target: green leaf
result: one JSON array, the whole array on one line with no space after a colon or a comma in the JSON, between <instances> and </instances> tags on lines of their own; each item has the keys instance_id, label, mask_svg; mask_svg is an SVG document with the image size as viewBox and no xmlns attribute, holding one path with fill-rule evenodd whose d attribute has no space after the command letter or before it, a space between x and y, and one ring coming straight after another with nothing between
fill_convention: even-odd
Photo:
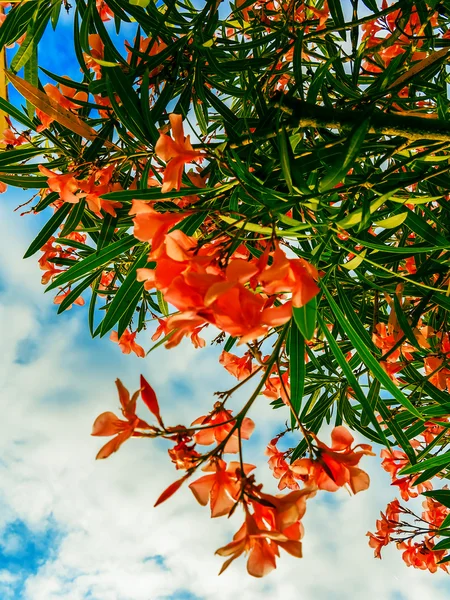
<instances>
[{"instance_id":1,"label":"green leaf","mask_svg":"<svg viewBox=\"0 0 450 600\"><path fill-rule=\"evenodd\" d=\"M117 226L118 220L118 216L114 217L108 213L104 217L102 225L97 243L97 251L99 251L104 247L108 246L114 236L115 230Z\"/></svg>"},{"instance_id":2,"label":"green leaf","mask_svg":"<svg viewBox=\"0 0 450 600\"><path fill-rule=\"evenodd\" d=\"M237 340L237 338L235 337L229 336L226 342L224 347L224 351L228 352L232 349L235 344Z\"/></svg>"},{"instance_id":3,"label":"green leaf","mask_svg":"<svg viewBox=\"0 0 450 600\"><path fill-rule=\"evenodd\" d=\"M47 291L54 289L64 284L77 280L91 272L93 270L107 265L113 261L123 253L127 251L139 242L131 235L126 235L116 242L103 249L98 253L93 254L81 261L79 261L72 267L58 276L46 290Z\"/></svg>"},{"instance_id":4,"label":"green leaf","mask_svg":"<svg viewBox=\"0 0 450 600\"><path fill-rule=\"evenodd\" d=\"M162 294L158 289L156 293L157 295L157 302L162 314L165 318L169 316L169 312L168 305L164 298L163 294Z\"/></svg>"},{"instance_id":5,"label":"green leaf","mask_svg":"<svg viewBox=\"0 0 450 600\"><path fill-rule=\"evenodd\" d=\"M5 19L0 28L0 51L6 45L11 45L26 32L28 24L32 18L35 11L41 4L41 0L34 1L32 0L28 2L22 2L9 11Z\"/></svg>"},{"instance_id":6,"label":"green leaf","mask_svg":"<svg viewBox=\"0 0 450 600\"><path fill-rule=\"evenodd\" d=\"M447 507L450 508L450 490L433 490L427 491L422 493L422 495L433 498L433 499Z\"/></svg>"},{"instance_id":7,"label":"green leaf","mask_svg":"<svg viewBox=\"0 0 450 600\"><path fill-rule=\"evenodd\" d=\"M402 225L408 216L408 212L404 212L378 221L374 221L373 224L374 226L379 227L386 229L398 228L401 224Z\"/></svg>"},{"instance_id":8,"label":"green leaf","mask_svg":"<svg viewBox=\"0 0 450 600\"><path fill-rule=\"evenodd\" d=\"M403 311L399 301L396 292L393 295L394 302L394 306L395 314L400 326L403 333L409 342L420 352L421 349L416 339L413 331Z\"/></svg>"},{"instance_id":9,"label":"green leaf","mask_svg":"<svg viewBox=\"0 0 450 600\"><path fill-rule=\"evenodd\" d=\"M319 192L322 193L335 187L345 176L349 170L354 164L360 152L361 148L370 126L370 118L368 116L351 131L347 140L342 150L342 154L340 154L335 162L327 168L326 174L322 178L319 184Z\"/></svg>"},{"instance_id":10,"label":"green leaf","mask_svg":"<svg viewBox=\"0 0 450 600\"><path fill-rule=\"evenodd\" d=\"M381 399L377 404L377 408L385 424L394 437L407 455L411 463L416 463L416 457L414 451L411 446L408 439L403 430L399 425L389 409Z\"/></svg>"},{"instance_id":11,"label":"green leaf","mask_svg":"<svg viewBox=\"0 0 450 600\"><path fill-rule=\"evenodd\" d=\"M0 172L0 181L8 185L25 189L43 189L47 188L47 177L28 176L10 175L5 175Z\"/></svg>"},{"instance_id":12,"label":"green leaf","mask_svg":"<svg viewBox=\"0 0 450 600\"><path fill-rule=\"evenodd\" d=\"M420 462L416 464L406 467L400 471L400 475L409 475L422 472L426 469L441 467L441 470L445 469L450 463L450 452L446 452L441 454Z\"/></svg>"},{"instance_id":13,"label":"green leaf","mask_svg":"<svg viewBox=\"0 0 450 600\"><path fill-rule=\"evenodd\" d=\"M328 5L330 12L332 18L336 26L340 28L345 28L345 21L340 0L328 0ZM346 42L346 34L345 30L339 32L340 37Z\"/></svg>"},{"instance_id":14,"label":"green leaf","mask_svg":"<svg viewBox=\"0 0 450 600\"><path fill-rule=\"evenodd\" d=\"M150 130L147 126L142 116L139 98L128 79L120 69L111 69L106 72L107 78L108 93L115 110L121 118L127 127L141 142L155 144L159 136L155 126ZM123 104L120 107L114 99L116 93Z\"/></svg>"},{"instance_id":15,"label":"green leaf","mask_svg":"<svg viewBox=\"0 0 450 600\"><path fill-rule=\"evenodd\" d=\"M144 283L137 281L136 274L136 269L145 267L150 268L147 257L148 253L148 248L146 244L140 251L138 257L134 262L127 274L125 279L117 291L112 301L108 306L107 313L101 324L101 331L100 335L103 336L113 328L115 324L119 321L124 313L135 298L140 295L144 287Z\"/></svg>"},{"instance_id":16,"label":"green leaf","mask_svg":"<svg viewBox=\"0 0 450 600\"><path fill-rule=\"evenodd\" d=\"M346 334L354 346L364 364L370 369L375 377L379 379L384 388L391 393L396 400L413 415L422 420L422 416L407 397L403 394L390 378L367 347L364 341L359 335L337 305L327 288L321 283L321 287L329 303L331 309L344 333Z\"/></svg>"},{"instance_id":17,"label":"green leaf","mask_svg":"<svg viewBox=\"0 0 450 600\"><path fill-rule=\"evenodd\" d=\"M412 211L409 211L405 220L405 224L414 232L425 240L432 244L446 245L450 245L450 240L448 240L438 233L434 228L430 226L424 218L419 216Z\"/></svg>"},{"instance_id":18,"label":"green leaf","mask_svg":"<svg viewBox=\"0 0 450 600\"><path fill-rule=\"evenodd\" d=\"M37 125L36 125L20 110L15 107L11 104L5 99L0 97L0 110L3 111L14 118L28 129L35 130Z\"/></svg>"},{"instance_id":19,"label":"green leaf","mask_svg":"<svg viewBox=\"0 0 450 600\"><path fill-rule=\"evenodd\" d=\"M367 249L364 249L355 256L350 260L346 262L342 263L342 267L343 267L348 270L355 270L363 262L367 252Z\"/></svg>"},{"instance_id":20,"label":"green leaf","mask_svg":"<svg viewBox=\"0 0 450 600\"><path fill-rule=\"evenodd\" d=\"M57 314L59 314L66 310L81 294L84 290L88 288L91 284L102 272L97 270L91 274L84 280L70 291L70 292L64 299L61 303L58 308Z\"/></svg>"},{"instance_id":21,"label":"green leaf","mask_svg":"<svg viewBox=\"0 0 450 600\"><path fill-rule=\"evenodd\" d=\"M366 7L373 11L373 13L378 13L378 8L376 0L362 0Z\"/></svg>"},{"instance_id":22,"label":"green leaf","mask_svg":"<svg viewBox=\"0 0 450 600\"><path fill-rule=\"evenodd\" d=\"M289 362L290 390L290 400L294 414L291 414L291 428L294 429L296 422L295 416L300 414L305 382L305 340L295 320L292 320L290 330L290 341L289 345L290 349Z\"/></svg>"},{"instance_id":23,"label":"green leaf","mask_svg":"<svg viewBox=\"0 0 450 600\"><path fill-rule=\"evenodd\" d=\"M37 53L37 45L41 38L49 21L52 9L52 4L46 7L38 6L33 16L33 18L28 25L25 38L10 63L10 69L17 72ZM37 63L36 65L35 76L31 80L26 77L27 70L25 70L25 79L34 85L37 86Z\"/></svg>"},{"instance_id":24,"label":"green leaf","mask_svg":"<svg viewBox=\"0 0 450 600\"><path fill-rule=\"evenodd\" d=\"M295 322L299 330L307 341L313 338L316 326L317 306L317 295L305 305L302 307L293 307L292 311Z\"/></svg>"},{"instance_id":25,"label":"green leaf","mask_svg":"<svg viewBox=\"0 0 450 600\"><path fill-rule=\"evenodd\" d=\"M358 318L359 310L355 310L347 296L344 289L338 280L336 280L336 286L339 302L342 306L344 314L361 337L368 348L375 354L380 355L381 353L379 349L375 345L360 319Z\"/></svg>"},{"instance_id":26,"label":"green leaf","mask_svg":"<svg viewBox=\"0 0 450 600\"><path fill-rule=\"evenodd\" d=\"M60 236L64 237L74 231L80 223L84 212L85 206L85 200L80 200L77 204L73 205L68 218L67 219L63 229L61 232Z\"/></svg>"},{"instance_id":27,"label":"green leaf","mask_svg":"<svg viewBox=\"0 0 450 600\"><path fill-rule=\"evenodd\" d=\"M417 486L426 481L428 481L440 472L443 469L439 466L433 468L427 469L417 477L417 479L412 483L411 487L413 487Z\"/></svg>"},{"instance_id":28,"label":"green leaf","mask_svg":"<svg viewBox=\"0 0 450 600\"><path fill-rule=\"evenodd\" d=\"M433 547L433 551L438 551L444 549L449 549L450 547L450 532L449 535L446 539L440 541ZM442 534L443 533L439 534L442 535Z\"/></svg>"},{"instance_id":29,"label":"green leaf","mask_svg":"<svg viewBox=\"0 0 450 600\"><path fill-rule=\"evenodd\" d=\"M391 447L384 432L381 428L375 415L358 381L338 344L329 330L326 325L319 312L317 316L319 325L328 342L331 351L346 378L348 383L353 390L356 398L368 415L372 423L386 446ZM414 453L408 441L404 446L401 444L408 456L414 456Z\"/></svg>"},{"instance_id":30,"label":"green leaf","mask_svg":"<svg viewBox=\"0 0 450 600\"><path fill-rule=\"evenodd\" d=\"M72 204L64 203L52 216L30 245L23 258L27 258L31 256L41 248L58 228L67 216L72 206Z\"/></svg>"},{"instance_id":31,"label":"green leaf","mask_svg":"<svg viewBox=\"0 0 450 600\"><path fill-rule=\"evenodd\" d=\"M6 168L14 164L26 161L30 158L37 156L42 155L42 149L33 147L26 147L22 146L13 150L3 151L0 154L0 171L7 170Z\"/></svg>"},{"instance_id":32,"label":"green leaf","mask_svg":"<svg viewBox=\"0 0 450 600\"><path fill-rule=\"evenodd\" d=\"M352 227L360 223L362 219L363 215L363 208L358 208L347 216L336 223L338 226L344 229ZM394 190L390 192L381 196L381 197L374 199L370 204L369 209L370 215L374 212L380 207L388 200L390 196L394 194L398 190ZM367 247L371 247L368 243Z\"/></svg>"},{"instance_id":33,"label":"green leaf","mask_svg":"<svg viewBox=\"0 0 450 600\"><path fill-rule=\"evenodd\" d=\"M293 191L292 183L291 166L291 161L293 158L293 154L291 146L285 129L281 127L278 131L278 141L280 162L283 175L284 178L289 191L291 194Z\"/></svg>"},{"instance_id":34,"label":"green leaf","mask_svg":"<svg viewBox=\"0 0 450 600\"><path fill-rule=\"evenodd\" d=\"M361 418L361 426L367 426L370 421L370 416L377 408L377 404L379 397L380 387L380 383L377 379L373 379L369 389L369 392L367 397L368 403L371 408L371 412L369 413L365 410L362 411Z\"/></svg>"}]
</instances>

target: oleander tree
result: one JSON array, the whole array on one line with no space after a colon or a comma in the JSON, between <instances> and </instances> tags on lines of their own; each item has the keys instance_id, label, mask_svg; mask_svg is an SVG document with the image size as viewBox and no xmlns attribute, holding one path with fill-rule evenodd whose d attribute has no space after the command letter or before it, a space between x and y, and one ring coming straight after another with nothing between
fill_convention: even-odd
<instances>
[{"instance_id":1,"label":"oleander tree","mask_svg":"<svg viewBox=\"0 0 450 600\"><path fill-rule=\"evenodd\" d=\"M450 6L446 0L346 0L238 0L236 4L212 0L74 0L26 0L1 4L1 122L0 185L35 190L25 213L46 215L47 221L24 255L38 258L43 284L55 292L58 313L84 303L91 336L108 336L125 352L145 359L149 352L191 343L202 353L204 329L213 330L214 343L222 345L220 364L238 380L235 386L212 397L211 412L185 425L166 424L153 387L142 377L133 395L117 380L122 417L107 410L95 420L92 435L110 437L96 458L107 458L131 437L169 439L168 467L180 471L155 504L165 501L185 483L201 505L209 504L212 518L242 511L243 523L231 542L216 551L226 559L221 570L246 552L248 573L260 577L274 569L280 548L300 558L305 508L315 495L334 492L343 487L356 494L369 488L369 476L359 467L376 443L397 495L367 535L377 558L388 543L397 544L407 565L434 572L447 569L450 556L450 491L444 481L450 477L450 120L447 67L450 43ZM263 492L252 465L245 462L245 444L257 423L258 405L269 402L286 425L267 445L268 465L277 481L279 493ZM39 67L45 29L60 27L61 10L71 16L74 49L80 68L77 80L65 76L63 59L57 74ZM227 400L244 385L253 392L233 415ZM422 494L423 512L416 514L408 502ZM323 426L332 425L331 442L323 442ZM15 88L22 100L9 102L8 89ZM352 431L369 442L355 445Z\"/></svg>"}]
</instances>

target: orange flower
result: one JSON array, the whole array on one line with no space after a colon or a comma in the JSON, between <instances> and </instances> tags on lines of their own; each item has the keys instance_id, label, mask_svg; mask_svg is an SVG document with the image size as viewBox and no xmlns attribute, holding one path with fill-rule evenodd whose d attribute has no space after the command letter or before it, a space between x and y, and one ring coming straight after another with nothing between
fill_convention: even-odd
<instances>
[{"instance_id":1,"label":"orange flower","mask_svg":"<svg viewBox=\"0 0 450 600\"><path fill-rule=\"evenodd\" d=\"M154 56L161 52L167 48L167 44L160 39L146 38L139 37L139 45L138 52L139 52L148 56ZM133 46L132 46L125 40L125 45L127 52L127 62L130 63L132 59L134 50L136 46L137 39L135 38ZM149 77L153 77L162 70L162 65L149 72ZM136 59L136 64L139 65L142 59L138 55Z\"/></svg>"},{"instance_id":2,"label":"orange flower","mask_svg":"<svg viewBox=\"0 0 450 600\"><path fill-rule=\"evenodd\" d=\"M240 462L229 462L228 469L225 461L219 459L205 466L202 470L211 473L200 478L189 485L189 487L197 500L201 505L206 506L210 500L211 518L222 516L228 514L237 500L241 491L241 483ZM246 475L254 469L255 465L244 464L244 475Z\"/></svg>"},{"instance_id":3,"label":"orange flower","mask_svg":"<svg viewBox=\"0 0 450 600\"><path fill-rule=\"evenodd\" d=\"M180 190L183 171L186 164L202 158L202 153L193 149L191 144L189 135L185 137L184 134L181 115L172 113L169 117L173 138L168 135L161 134L155 146L155 151L156 155L167 163L163 178L162 193L167 192L173 189Z\"/></svg>"},{"instance_id":4,"label":"orange flower","mask_svg":"<svg viewBox=\"0 0 450 600\"><path fill-rule=\"evenodd\" d=\"M409 460L407 456L403 451L397 450L392 450L382 449L380 455L384 459L381 464L382 468L386 471L390 473L392 478L395 478L400 470L409 464Z\"/></svg>"},{"instance_id":5,"label":"orange flower","mask_svg":"<svg viewBox=\"0 0 450 600\"><path fill-rule=\"evenodd\" d=\"M302 307L318 294L320 290L315 281L318 277L318 273L315 267L311 265L301 258L295 259L288 259L283 251L278 246L273 253L273 263L263 271L260 276L264 291L268 294L272 294L289 291L292 292L292 303L294 307Z\"/></svg>"},{"instance_id":6,"label":"orange flower","mask_svg":"<svg viewBox=\"0 0 450 600\"><path fill-rule=\"evenodd\" d=\"M419 475L411 475L401 478L397 479L393 479L392 484L398 487L402 498L404 501L408 501L411 498L415 498L424 491L433 489L431 481L425 481L415 486L414 485L415 481L418 479Z\"/></svg>"},{"instance_id":7,"label":"orange flower","mask_svg":"<svg viewBox=\"0 0 450 600\"><path fill-rule=\"evenodd\" d=\"M195 444L190 446L187 444L192 438L182 438L173 448L168 450L168 453L177 470L182 469L186 470L195 467L198 461L197 459L201 456L194 448Z\"/></svg>"},{"instance_id":8,"label":"orange flower","mask_svg":"<svg viewBox=\"0 0 450 600\"><path fill-rule=\"evenodd\" d=\"M276 531L260 530L256 524L253 516L247 512L245 522L233 538L233 541L215 552L221 556L229 557L223 565L219 573L220 574L237 558L245 552L249 555L247 563L247 570L250 575L257 577L262 577L266 575L276 568L276 556L278 553L277 547L275 542L289 542L288 537ZM297 556L301 557L301 545L297 550Z\"/></svg>"},{"instance_id":9,"label":"orange flower","mask_svg":"<svg viewBox=\"0 0 450 600\"><path fill-rule=\"evenodd\" d=\"M8 146L18 146L23 144L27 142L27 140L24 136L14 133L11 129L7 128L2 131L1 142ZM7 119L7 122L10 123L9 119Z\"/></svg>"},{"instance_id":10,"label":"orange flower","mask_svg":"<svg viewBox=\"0 0 450 600\"><path fill-rule=\"evenodd\" d=\"M96 77L99 78L101 77L101 66L96 59L102 60L104 57L104 46L103 42L98 34L89 34L88 39L90 50L90 55L83 53L83 57L87 68L92 70L96 73Z\"/></svg>"},{"instance_id":11,"label":"orange flower","mask_svg":"<svg viewBox=\"0 0 450 600\"><path fill-rule=\"evenodd\" d=\"M165 236L172 227L184 218L191 213L181 213L159 212L150 207L148 203L142 201L134 200L130 209L129 214L133 215L134 230L133 234L138 240L152 243L152 255L154 255L158 248L163 244Z\"/></svg>"},{"instance_id":12,"label":"orange flower","mask_svg":"<svg viewBox=\"0 0 450 600\"><path fill-rule=\"evenodd\" d=\"M111 289L116 289L115 287L113 288L110 287L116 275L115 270L109 271L103 271L99 282L97 292L98 290L99 295L106 295ZM101 294L101 291L105 291L106 294Z\"/></svg>"},{"instance_id":13,"label":"orange flower","mask_svg":"<svg viewBox=\"0 0 450 600\"><path fill-rule=\"evenodd\" d=\"M54 299L54 304L58 305L62 303L62 302L69 294L71 290L69 288L67 291L62 293L60 291L58 294ZM83 306L85 303L84 299L80 296L74 300L73 304L69 305L66 309L66 310L70 310L74 304L81 306ZM53 276L57 271L52 271L51 274ZM43 282L44 278L44 276L40 282L47 283L48 281Z\"/></svg>"},{"instance_id":14,"label":"orange flower","mask_svg":"<svg viewBox=\"0 0 450 600\"><path fill-rule=\"evenodd\" d=\"M71 173L62 174L58 174L48 169L42 165L38 165L40 172L44 175L48 177L48 186L50 190L58 193L62 201L75 204L79 202L80 198L84 194L74 194L75 191L79 189L79 183Z\"/></svg>"},{"instance_id":15,"label":"orange flower","mask_svg":"<svg viewBox=\"0 0 450 600\"><path fill-rule=\"evenodd\" d=\"M239 381L247 378L253 372L252 357L249 353L245 353L241 358L224 350L219 357L219 363L224 366L226 370L238 379Z\"/></svg>"},{"instance_id":16,"label":"orange flower","mask_svg":"<svg viewBox=\"0 0 450 600\"><path fill-rule=\"evenodd\" d=\"M159 405L155 391L153 389L144 377L145 376L141 375L140 380L141 389L140 390L142 399L145 404L149 410L156 418L159 424L164 428L163 422L160 414L160 410Z\"/></svg>"},{"instance_id":17,"label":"orange flower","mask_svg":"<svg viewBox=\"0 0 450 600\"><path fill-rule=\"evenodd\" d=\"M121 350L124 354L129 354L133 351L138 357L143 358L145 357L145 350L139 345L135 341L136 336L138 332L130 332L127 328L119 340L117 331L113 331L110 336L110 340L116 343L118 343Z\"/></svg>"},{"instance_id":18,"label":"orange flower","mask_svg":"<svg viewBox=\"0 0 450 600\"><path fill-rule=\"evenodd\" d=\"M99 13L100 17L102 21L108 21L113 18L114 18L114 14L104 0L96 0L96 7Z\"/></svg>"},{"instance_id":19,"label":"orange flower","mask_svg":"<svg viewBox=\"0 0 450 600\"><path fill-rule=\"evenodd\" d=\"M246 551L248 554L247 569L250 575L257 577L263 577L276 568L276 558L279 554L279 547L298 558L302 557L302 546L300 540L303 535L303 528L300 520L306 511L306 500L315 494L315 489L307 488L280 496L274 496L253 490L257 497L249 502L255 511L251 515L246 504L246 515L245 522L233 538L232 542L216 551L216 554L230 557L223 565L219 575L238 557Z\"/></svg>"},{"instance_id":20,"label":"orange flower","mask_svg":"<svg viewBox=\"0 0 450 600\"><path fill-rule=\"evenodd\" d=\"M450 369L443 367L443 359L431 356L424 359L425 373L427 375L432 375L429 377L429 381L440 390L447 390L450 394Z\"/></svg>"},{"instance_id":21,"label":"orange flower","mask_svg":"<svg viewBox=\"0 0 450 600\"><path fill-rule=\"evenodd\" d=\"M95 459L101 459L109 457L112 453L117 451L124 442L131 437L142 435L135 429L142 429L147 430L154 429L136 415L136 402L139 395L139 390L132 395L131 400L129 392L123 385L119 379L115 381L118 390L122 413L126 420L119 419L113 412L105 412L98 416L94 423L92 433L93 436L116 436L101 448Z\"/></svg>"},{"instance_id":22,"label":"orange flower","mask_svg":"<svg viewBox=\"0 0 450 600\"><path fill-rule=\"evenodd\" d=\"M278 489L282 490L287 487L292 490L299 490L299 485L296 479L301 479L301 476L293 472L284 457L284 453L278 450L275 444L271 443L266 448L265 454L269 456L268 464L273 473L274 477L280 480L278 485Z\"/></svg>"},{"instance_id":23,"label":"orange flower","mask_svg":"<svg viewBox=\"0 0 450 600\"><path fill-rule=\"evenodd\" d=\"M369 546L373 548L375 558L381 558L381 548L388 545L391 540L391 534L395 533L399 520L399 513L403 511L399 504L399 501L396 499L388 504L386 510L385 514L381 512L381 519L376 521L377 530L375 534L368 532L366 534L369 538Z\"/></svg>"},{"instance_id":24,"label":"orange flower","mask_svg":"<svg viewBox=\"0 0 450 600\"><path fill-rule=\"evenodd\" d=\"M269 527L275 528L284 533L288 529L297 523L304 515L306 511L306 501L310 498L316 495L316 486L309 486L299 490L292 491L287 494L280 494L276 496L259 491L255 491L255 495L258 499L252 501L253 506L260 522L264 521Z\"/></svg>"},{"instance_id":25,"label":"orange flower","mask_svg":"<svg viewBox=\"0 0 450 600\"><path fill-rule=\"evenodd\" d=\"M443 522L450 512L450 509L439 502L430 497L426 497L426 498L422 505L426 510L422 514L422 519L423 519L433 525L433 527L438 528L442 525Z\"/></svg>"},{"instance_id":26,"label":"orange flower","mask_svg":"<svg viewBox=\"0 0 450 600\"><path fill-rule=\"evenodd\" d=\"M364 454L375 456L370 445L362 444L351 448L354 438L342 425L334 428L331 434L332 442L331 448L316 439L318 448L318 460L307 458L298 459L291 464L291 469L296 473L306 476L308 483L317 485L318 488L333 492L348 484L351 490L355 494L368 488L370 483L369 475L356 466ZM356 452L357 447L362 449Z\"/></svg>"},{"instance_id":27,"label":"orange flower","mask_svg":"<svg viewBox=\"0 0 450 600\"><path fill-rule=\"evenodd\" d=\"M420 543L409 540L398 545L398 548L404 550L402 557L407 566L411 566L423 570L428 570L432 573L436 573L439 567L448 573L448 563L438 565L437 563L444 558L447 552L445 549L437 552L433 552L434 543L427 539Z\"/></svg>"},{"instance_id":28,"label":"orange flower","mask_svg":"<svg viewBox=\"0 0 450 600\"><path fill-rule=\"evenodd\" d=\"M93 172L87 180L77 182L79 187L84 192L83 194L90 210L101 217L101 209L112 216L117 217L115 208L122 208L122 203L102 199L100 196L107 193L115 190L116 184L111 184L111 180L114 169L114 164L104 169L99 169ZM118 189L121 189L120 184Z\"/></svg>"},{"instance_id":29,"label":"orange flower","mask_svg":"<svg viewBox=\"0 0 450 600\"><path fill-rule=\"evenodd\" d=\"M80 108L80 104L76 103L76 99L86 103L88 99L88 94L85 92L78 92L73 88L61 84L62 94L54 84L45 84L44 89L48 97L54 102L66 110L77 110ZM46 129L55 119L51 117L39 109L36 109L36 113L42 124L37 127L36 131L40 132ZM73 99L75 103L65 97L66 95Z\"/></svg>"},{"instance_id":30,"label":"orange flower","mask_svg":"<svg viewBox=\"0 0 450 600\"><path fill-rule=\"evenodd\" d=\"M285 371L280 378L279 376L272 376L267 379L265 385L266 386L262 394L263 395L273 400L278 400L280 397L284 403L289 406L290 383L289 382L289 372Z\"/></svg>"},{"instance_id":31,"label":"orange flower","mask_svg":"<svg viewBox=\"0 0 450 600\"><path fill-rule=\"evenodd\" d=\"M192 426L201 425L209 426L196 432L193 437L196 443L200 445L209 445L223 442L235 425L236 421L233 417L231 412L222 408L220 403L217 403L215 409L208 415L200 417L191 424ZM235 429L226 443L223 451L227 453L235 453L239 452L239 447L238 430ZM255 426L254 422L249 418L245 417L240 425L241 438L247 440L251 435Z\"/></svg>"}]
</instances>

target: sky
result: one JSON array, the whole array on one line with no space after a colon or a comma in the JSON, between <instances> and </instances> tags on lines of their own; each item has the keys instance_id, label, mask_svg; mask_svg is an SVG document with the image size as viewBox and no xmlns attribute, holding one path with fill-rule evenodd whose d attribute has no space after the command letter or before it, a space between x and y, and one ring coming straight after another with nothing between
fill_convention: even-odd
<instances>
[{"instance_id":1,"label":"sky","mask_svg":"<svg viewBox=\"0 0 450 600\"><path fill-rule=\"evenodd\" d=\"M132 439L106 461L95 461L95 455L106 439L90 437L92 423L102 411L119 412L114 380L118 376L131 391L137 389L141 372L157 391L164 420L169 424L188 423L211 410L215 391L231 388L235 381L218 363L220 348L211 345L196 351L187 340L171 351L160 348L145 359L125 355L107 338L91 340L88 333L86 308L77 307L57 317L52 294L44 294L37 258L21 259L43 222L34 215L21 216L13 209L31 195L9 189L0 199L0 329L3 345L0 366L0 405L4 414L0 422L0 599L5 600L263 600L345 600L446 600L450 593L447 576L441 571L434 575L406 567L395 548L386 548L383 560L375 560L365 532L373 530L379 513L395 496L387 474L381 469L379 457L365 457L361 466L371 474L371 489L350 498L344 489L334 494L321 493L309 501L304 521L305 531L302 560L282 552L276 571L260 581L247 575L243 558L236 561L221 577L217 575L223 561L213 551L229 542L243 520L238 510L232 518L209 519L208 509L199 505L186 485L173 498L156 509L152 506L161 492L180 475L170 463L165 442ZM257 480L263 483L265 492L276 493L277 488L262 451L288 415L271 409L266 398L261 397L248 415L256 421L256 431L245 447L245 460L257 465ZM45 44L47 67L61 73L58 63L62 60L76 74L62 36L48 35ZM138 340L148 350L150 334L143 333Z\"/></svg>"}]
</instances>

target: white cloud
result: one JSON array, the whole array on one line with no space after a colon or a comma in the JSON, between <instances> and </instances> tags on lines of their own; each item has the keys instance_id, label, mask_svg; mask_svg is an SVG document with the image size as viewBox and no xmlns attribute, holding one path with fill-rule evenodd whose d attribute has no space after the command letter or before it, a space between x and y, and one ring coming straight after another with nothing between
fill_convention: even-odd
<instances>
[{"instance_id":1,"label":"white cloud","mask_svg":"<svg viewBox=\"0 0 450 600\"><path fill-rule=\"evenodd\" d=\"M174 350L152 353L146 361L123 356L108 340L87 342L85 312L76 307L66 316L48 320L54 308L39 284L40 274L34 260L20 260L31 234L25 222L13 219L3 206L0 210L0 241L9 259L0 263L0 279L7 290L0 291L0 320L3 343L0 396L3 413L0 423L0 498L4 507L0 514L0 529L18 518L36 533L56 525L60 537L45 563L25 581L24 600L160 600L186 590L205 600L222 600L274 598L312 600L394 600L399 598L444 600L448 595L444 573L433 575L406 568L395 548L386 550L384 561L375 561L364 534L373 527L380 510L394 497L384 473L380 472L377 458L364 461L374 480L370 491L351 498L343 492L332 496L322 495L310 500L305 520L304 558L300 560L282 554L277 571L262 581L246 576L244 560L238 561L218 579L216 575L223 561L212 553L230 540L243 515L210 521L207 510L199 506L186 486L157 510L152 505L162 490L180 475L171 467L164 444L131 439L118 454L103 462L94 462L94 456L104 439L89 437L92 422L100 412L117 409L118 402L113 380L118 375L132 391L138 386L138 374L142 371L157 390L166 422L188 422L208 410L217 387L225 389L232 381L216 362L217 349L194 350L188 343ZM262 450L273 431L273 421L282 419L281 412L273 413L263 397L251 415L258 423L256 450ZM266 467L257 476L274 493L277 484ZM16 575L0 570L0 585L14 585ZM20 354L33 343L34 351L21 362ZM177 381L188 386L177 394ZM249 452L249 463L257 454L255 448ZM3 545L12 544L14 538L3 538Z\"/></svg>"}]
</instances>

